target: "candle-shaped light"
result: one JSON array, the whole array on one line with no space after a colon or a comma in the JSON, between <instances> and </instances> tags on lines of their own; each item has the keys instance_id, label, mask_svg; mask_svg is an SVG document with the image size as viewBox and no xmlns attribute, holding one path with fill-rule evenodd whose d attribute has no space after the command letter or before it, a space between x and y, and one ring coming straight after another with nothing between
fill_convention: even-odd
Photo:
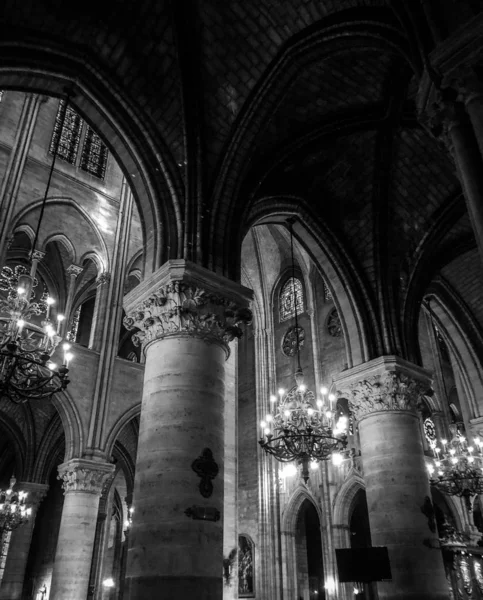
<instances>
[{"instance_id":1,"label":"candle-shaped light","mask_svg":"<svg viewBox=\"0 0 483 600\"><path fill-rule=\"evenodd\" d=\"M323 396L327 395L328 391L328 388L324 386L322 386L320 390L320 391Z\"/></svg>"},{"instance_id":2,"label":"candle-shaped light","mask_svg":"<svg viewBox=\"0 0 483 600\"><path fill-rule=\"evenodd\" d=\"M58 315L57 316L57 323L58 321L57 327L57 331L60 331L61 323L65 320L65 316L61 314L60 314Z\"/></svg>"},{"instance_id":3,"label":"candle-shaped light","mask_svg":"<svg viewBox=\"0 0 483 600\"><path fill-rule=\"evenodd\" d=\"M65 363L64 363L67 368L69 365L69 364L73 358L73 354L69 352L65 354Z\"/></svg>"},{"instance_id":4,"label":"candle-shaped light","mask_svg":"<svg viewBox=\"0 0 483 600\"><path fill-rule=\"evenodd\" d=\"M49 296L46 299L47 308L46 309L46 318L48 319L50 314L50 310L51 306L55 303L55 300Z\"/></svg>"},{"instance_id":5,"label":"candle-shaped light","mask_svg":"<svg viewBox=\"0 0 483 600\"><path fill-rule=\"evenodd\" d=\"M63 344L64 358L63 357L64 363L65 365L66 363L67 354L69 353L69 352L71 348L71 345L67 342Z\"/></svg>"},{"instance_id":6,"label":"candle-shaped light","mask_svg":"<svg viewBox=\"0 0 483 600\"><path fill-rule=\"evenodd\" d=\"M25 322L23 319L19 319L17 322L18 331L18 335L20 335L22 331L24 326L25 326Z\"/></svg>"},{"instance_id":7,"label":"candle-shaped light","mask_svg":"<svg viewBox=\"0 0 483 600\"><path fill-rule=\"evenodd\" d=\"M333 402L335 401L336 397L333 393L332 393L328 395L330 409L332 410L333 406Z\"/></svg>"}]
</instances>

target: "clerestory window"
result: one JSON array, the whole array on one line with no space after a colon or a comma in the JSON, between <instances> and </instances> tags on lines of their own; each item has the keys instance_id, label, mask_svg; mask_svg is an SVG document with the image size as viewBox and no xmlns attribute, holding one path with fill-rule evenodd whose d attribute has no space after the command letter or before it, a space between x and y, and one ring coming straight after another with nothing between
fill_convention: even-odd
<instances>
[{"instance_id":1,"label":"clerestory window","mask_svg":"<svg viewBox=\"0 0 483 600\"><path fill-rule=\"evenodd\" d=\"M295 316L297 309L297 314L301 314L303 311L303 291L302 282L297 278L290 277L284 284L281 289L279 299L279 311L280 321L285 321Z\"/></svg>"},{"instance_id":2,"label":"clerestory window","mask_svg":"<svg viewBox=\"0 0 483 600\"><path fill-rule=\"evenodd\" d=\"M108 151L106 146L98 135L80 116L72 107L67 106L63 128L61 126L65 100L60 100L49 152L53 153L57 143L59 142L57 156L72 165L76 166L100 179L104 179L107 165ZM82 140L82 149L78 166L77 161L79 148Z\"/></svg>"}]
</instances>

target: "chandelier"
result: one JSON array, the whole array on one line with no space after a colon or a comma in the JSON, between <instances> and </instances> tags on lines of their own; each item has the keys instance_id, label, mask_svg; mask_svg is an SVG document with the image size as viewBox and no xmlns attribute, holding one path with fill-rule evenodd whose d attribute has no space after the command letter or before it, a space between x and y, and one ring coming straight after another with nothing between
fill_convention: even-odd
<instances>
[{"instance_id":1,"label":"chandelier","mask_svg":"<svg viewBox=\"0 0 483 600\"><path fill-rule=\"evenodd\" d=\"M473 441L474 445L469 444L465 436L458 431L456 425L451 425L450 428L453 436L451 440L441 439L438 445L438 440L432 440L430 444L434 458L427 466L430 478L430 484L445 494L458 496L464 498L469 509L471 505L471 499L478 495L483 493L483 441L476 436Z\"/></svg>"},{"instance_id":2,"label":"chandelier","mask_svg":"<svg viewBox=\"0 0 483 600\"><path fill-rule=\"evenodd\" d=\"M38 285L36 274L38 263L42 256L36 249L39 234L59 146L61 133L64 125L67 106L65 101L58 137L56 141L50 171L30 256L30 270L20 264L13 269L4 265L0 272L0 398L5 397L16 403L49 398L58 391L65 389L69 382L67 375L69 362L72 358L69 343L63 346L63 364L59 367L50 360L61 339L57 332L64 317L58 314L56 327L50 319L50 310L55 301L44 293L37 299L36 289Z\"/></svg>"},{"instance_id":3,"label":"chandelier","mask_svg":"<svg viewBox=\"0 0 483 600\"><path fill-rule=\"evenodd\" d=\"M26 505L26 499L29 493L22 491L14 491L14 487L16 483L16 479L13 475L10 481L10 487L6 490L0 490L0 533L13 530L22 524L27 522L31 515L32 509Z\"/></svg>"},{"instance_id":4,"label":"chandelier","mask_svg":"<svg viewBox=\"0 0 483 600\"><path fill-rule=\"evenodd\" d=\"M297 364L295 375L295 386L288 392L281 388L276 395L270 397L271 410L261 423L262 432L259 444L266 452L282 463L296 462L302 466L302 476L306 484L309 479L309 465L313 468L321 461L338 457L347 444L346 431L348 423L346 417L342 417L337 420L333 405L335 398L325 387L321 388L321 398L316 399L312 391L308 390L304 382L304 377L300 361L300 346L298 320L298 310L295 286L295 267L293 245L293 218L289 222L292 268L292 288L293 300L292 305L295 309L295 325Z\"/></svg>"}]
</instances>

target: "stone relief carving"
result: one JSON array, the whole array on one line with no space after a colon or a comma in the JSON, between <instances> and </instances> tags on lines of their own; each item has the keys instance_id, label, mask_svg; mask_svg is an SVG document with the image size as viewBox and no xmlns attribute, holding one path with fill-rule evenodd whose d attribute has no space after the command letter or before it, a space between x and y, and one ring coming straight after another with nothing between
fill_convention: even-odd
<instances>
[{"instance_id":1,"label":"stone relief carving","mask_svg":"<svg viewBox=\"0 0 483 600\"><path fill-rule=\"evenodd\" d=\"M250 324L252 317L252 312L247 308L239 307L233 302L219 294L208 292L204 289L181 282L175 281L161 287L145 300L135 307L131 313L124 318L124 326L129 330L136 328L140 330L133 335L132 340L135 345L145 345L154 339L161 339L167 336L184 334L227 344L235 338L240 338L242 334L241 324Z\"/></svg>"},{"instance_id":2,"label":"stone relief carving","mask_svg":"<svg viewBox=\"0 0 483 600\"><path fill-rule=\"evenodd\" d=\"M350 386L350 389L338 394L348 398L350 407L357 420L369 414L380 411L414 411L418 407L421 397L427 389L428 385L400 372L391 371L379 375L375 375Z\"/></svg>"},{"instance_id":3,"label":"stone relief carving","mask_svg":"<svg viewBox=\"0 0 483 600\"><path fill-rule=\"evenodd\" d=\"M62 486L64 490L64 495L68 492L77 491L95 494L101 494L104 488L109 484L114 467L112 464L112 470L91 468L74 464L75 465L68 465L59 472L58 479L62 481Z\"/></svg>"}]
</instances>

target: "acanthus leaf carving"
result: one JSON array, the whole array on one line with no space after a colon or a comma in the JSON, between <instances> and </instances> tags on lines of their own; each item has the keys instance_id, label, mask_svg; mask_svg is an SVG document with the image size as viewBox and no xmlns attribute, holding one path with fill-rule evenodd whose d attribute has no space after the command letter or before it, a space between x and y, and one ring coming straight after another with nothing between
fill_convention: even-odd
<instances>
[{"instance_id":1,"label":"acanthus leaf carving","mask_svg":"<svg viewBox=\"0 0 483 600\"><path fill-rule=\"evenodd\" d=\"M347 390L338 394L348 398L351 410L358 421L369 414L381 411L408 411L413 412L418 408L421 398L427 390L428 385L404 373L395 371L389 371L382 374L374 375L351 385Z\"/></svg>"},{"instance_id":2,"label":"acanthus leaf carving","mask_svg":"<svg viewBox=\"0 0 483 600\"><path fill-rule=\"evenodd\" d=\"M101 463L94 463L90 461L79 459L74 459L60 466L59 469L58 479L62 481L62 486L65 494L69 492L82 492L100 495L108 484L109 484L114 472L114 465Z\"/></svg>"},{"instance_id":3,"label":"acanthus leaf carving","mask_svg":"<svg viewBox=\"0 0 483 600\"><path fill-rule=\"evenodd\" d=\"M242 336L243 332L240 324L250 324L252 317L252 312L247 308L238 306L232 301L219 294L211 293L200 287L179 281L173 281L155 291L145 300L136 306L129 315L124 318L124 325L129 330L138 329L131 338L135 345L145 345L154 340L173 335L184 334L202 338L208 341L219 341L226 345L233 340Z\"/></svg>"}]
</instances>

